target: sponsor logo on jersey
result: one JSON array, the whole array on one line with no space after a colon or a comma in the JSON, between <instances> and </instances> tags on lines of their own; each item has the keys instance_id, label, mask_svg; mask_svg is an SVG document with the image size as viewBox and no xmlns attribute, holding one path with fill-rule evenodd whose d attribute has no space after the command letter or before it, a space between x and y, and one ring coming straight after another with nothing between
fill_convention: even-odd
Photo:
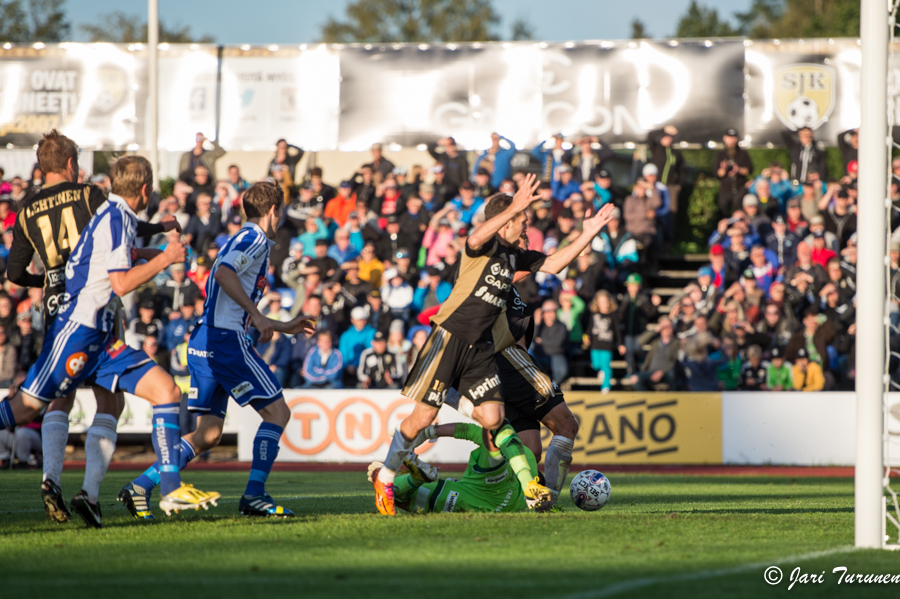
<instances>
[{"instance_id":1,"label":"sponsor logo on jersey","mask_svg":"<svg viewBox=\"0 0 900 599\"><path fill-rule=\"evenodd\" d=\"M245 381L240 384L232 389L231 392L233 398L237 399L244 395L253 389L253 384L247 381Z\"/></svg>"},{"instance_id":2,"label":"sponsor logo on jersey","mask_svg":"<svg viewBox=\"0 0 900 599\"><path fill-rule=\"evenodd\" d=\"M510 489L507 493L505 498L503 502L495 509L495 512L500 512L504 510L508 505L513 493L513 489Z\"/></svg>"},{"instance_id":3,"label":"sponsor logo on jersey","mask_svg":"<svg viewBox=\"0 0 900 599\"><path fill-rule=\"evenodd\" d=\"M447 395L447 390L440 391L442 392L429 391L427 398L427 402L438 406L443 404Z\"/></svg>"},{"instance_id":4,"label":"sponsor logo on jersey","mask_svg":"<svg viewBox=\"0 0 900 599\"><path fill-rule=\"evenodd\" d=\"M257 279L256 283L256 287L260 290L262 290L266 287L267 283L266 277L262 275L260 275Z\"/></svg>"},{"instance_id":5,"label":"sponsor logo on jersey","mask_svg":"<svg viewBox=\"0 0 900 599\"><path fill-rule=\"evenodd\" d=\"M504 307L506 303L506 299L504 298L498 297L489 292L487 286L482 286L475 292L475 296L485 302L500 308Z\"/></svg>"},{"instance_id":6,"label":"sponsor logo on jersey","mask_svg":"<svg viewBox=\"0 0 900 599\"><path fill-rule=\"evenodd\" d=\"M65 284L65 273L64 268L58 268L47 271L46 276L46 286L57 286Z\"/></svg>"},{"instance_id":7,"label":"sponsor logo on jersey","mask_svg":"<svg viewBox=\"0 0 900 599\"><path fill-rule=\"evenodd\" d=\"M65 364L66 370L69 376L75 378L83 370L87 363L88 358L86 353L78 352L77 353L70 355L66 360Z\"/></svg>"},{"instance_id":8,"label":"sponsor logo on jersey","mask_svg":"<svg viewBox=\"0 0 900 599\"><path fill-rule=\"evenodd\" d=\"M443 508L443 512L453 512L458 498L459 493L455 491L449 491L448 495Z\"/></svg>"},{"instance_id":9,"label":"sponsor logo on jersey","mask_svg":"<svg viewBox=\"0 0 900 599\"><path fill-rule=\"evenodd\" d=\"M485 483L490 485L491 484L495 484L499 483L508 478L509 474L508 467L503 473L485 478Z\"/></svg>"},{"instance_id":10,"label":"sponsor logo on jersey","mask_svg":"<svg viewBox=\"0 0 900 599\"><path fill-rule=\"evenodd\" d=\"M196 387L191 387L189 388L188 397L190 399L197 399L198 397L198 388Z\"/></svg>"},{"instance_id":11,"label":"sponsor logo on jersey","mask_svg":"<svg viewBox=\"0 0 900 599\"><path fill-rule=\"evenodd\" d=\"M207 358L212 359L214 355L213 351L198 350L188 347L188 354L196 356L202 358Z\"/></svg>"},{"instance_id":12,"label":"sponsor logo on jersey","mask_svg":"<svg viewBox=\"0 0 900 599\"><path fill-rule=\"evenodd\" d=\"M115 358L125 350L126 346L124 342L120 339L114 338L113 340L106 350L108 354L111 358Z\"/></svg>"},{"instance_id":13,"label":"sponsor logo on jersey","mask_svg":"<svg viewBox=\"0 0 900 599\"><path fill-rule=\"evenodd\" d=\"M484 380L482 383L473 389L469 389L469 397L473 400L481 398L490 390L499 386L499 376L495 374L495 376Z\"/></svg>"},{"instance_id":14,"label":"sponsor logo on jersey","mask_svg":"<svg viewBox=\"0 0 900 599\"><path fill-rule=\"evenodd\" d=\"M95 352L100 349L100 345L96 344L89 346L89 352Z\"/></svg>"},{"instance_id":15,"label":"sponsor logo on jersey","mask_svg":"<svg viewBox=\"0 0 900 599\"><path fill-rule=\"evenodd\" d=\"M72 382L72 379L68 378L66 378L60 383L59 387L59 391L64 394L68 389Z\"/></svg>"}]
</instances>

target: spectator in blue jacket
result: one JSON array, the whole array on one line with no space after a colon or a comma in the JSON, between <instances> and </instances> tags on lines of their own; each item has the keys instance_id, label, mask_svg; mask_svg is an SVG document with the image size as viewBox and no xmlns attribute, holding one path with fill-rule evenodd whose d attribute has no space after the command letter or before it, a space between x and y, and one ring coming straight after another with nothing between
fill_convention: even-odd
<instances>
[{"instance_id":1,"label":"spectator in blue jacket","mask_svg":"<svg viewBox=\"0 0 900 599\"><path fill-rule=\"evenodd\" d=\"M303 244L304 250L304 255L310 258L316 258L315 250L316 242L320 239L328 239L329 235L327 227L320 217L306 219L305 224L305 232L298 236L297 240Z\"/></svg>"},{"instance_id":2,"label":"spectator in blue jacket","mask_svg":"<svg viewBox=\"0 0 900 599\"><path fill-rule=\"evenodd\" d=\"M340 352L346 365L346 374L349 380L356 380L356 369L363 351L370 346L375 334L375 329L367 324L367 313L365 308L360 305L351 310L350 318L352 326L341 335L339 345Z\"/></svg>"},{"instance_id":3,"label":"spectator in blue jacket","mask_svg":"<svg viewBox=\"0 0 900 599\"><path fill-rule=\"evenodd\" d=\"M315 347L309 350L303 365L302 373L305 380L302 388L333 389L343 389L342 378L343 357L341 351L333 349L333 339L330 331L320 331L317 336L317 343Z\"/></svg>"},{"instance_id":4,"label":"spectator in blue jacket","mask_svg":"<svg viewBox=\"0 0 900 599\"><path fill-rule=\"evenodd\" d=\"M484 199L475 196L473 183L465 181L459 186L459 196L450 202L456 209L459 215L459 220L463 222L468 226L472 224L472 220L484 204Z\"/></svg>"},{"instance_id":5,"label":"spectator in blue jacket","mask_svg":"<svg viewBox=\"0 0 900 599\"><path fill-rule=\"evenodd\" d=\"M338 229L334 235L334 244L329 247L327 251L327 256L332 258L340 265L356 259L359 254L359 250L350 242L350 232L345 229Z\"/></svg>"},{"instance_id":6,"label":"spectator in blue jacket","mask_svg":"<svg viewBox=\"0 0 900 599\"><path fill-rule=\"evenodd\" d=\"M484 168L491 172L491 186L495 189L499 189L503 180L511 178L511 162L517 151L515 143L497 133L493 133L491 137L492 143L491 147L478 155L474 163L471 175L473 181L479 168ZM508 148L501 147L501 142L505 142Z\"/></svg>"},{"instance_id":7,"label":"spectator in blue jacket","mask_svg":"<svg viewBox=\"0 0 900 599\"><path fill-rule=\"evenodd\" d=\"M194 303L186 302L181 307L178 313L173 312L165 329L165 337L164 342L167 349L175 349L183 340L184 335L192 325L194 325L200 319L196 317ZM177 313L177 317L173 318L171 317Z\"/></svg>"},{"instance_id":8,"label":"spectator in blue jacket","mask_svg":"<svg viewBox=\"0 0 900 599\"><path fill-rule=\"evenodd\" d=\"M452 289L452 284L441 279L440 274L440 270L434 267L430 267L425 271L423 271L414 294L412 305L414 312L421 312L444 302L449 295Z\"/></svg>"},{"instance_id":9,"label":"spectator in blue jacket","mask_svg":"<svg viewBox=\"0 0 900 599\"><path fill-rule=\"evenodd\" d=\"M270 341L266 343L261 343L257 345L257 351L269 367L282 387L286 385L289 373L291 356L291 346L290 339L275 330Z\"/></svg>"},{"instance_id":10,"label":"spectator in blue jacket","mask_svg":"<svg viewBox=\"0 0 900 599\"><path fill-rule=\"evenodd\" d=\"M553 197L562 202L569 198L573 193L580 193L580 183L574 179L571 166L564 164L557 169L559 180L555 183L555 187L551 183L551 188L553 192Z\"/></svg>"},{"instance_id":11,"label":"spectator in blue jacket","mask_svg":"<svg viewBox=\"0 0 900 599\"><path fill-rule=\"evenodd\" d=\"M553 135L554 146L550 149L545 149L545 142L537 146L531 151L531 155L541 162L541 173L540 177L542 181L551 185L551 189L554 189L558 181L558 175L557 170L563 163L563 159L566 154L566 150L563 147L564 136L560 133Z\"/></svg>"}]
</instances>

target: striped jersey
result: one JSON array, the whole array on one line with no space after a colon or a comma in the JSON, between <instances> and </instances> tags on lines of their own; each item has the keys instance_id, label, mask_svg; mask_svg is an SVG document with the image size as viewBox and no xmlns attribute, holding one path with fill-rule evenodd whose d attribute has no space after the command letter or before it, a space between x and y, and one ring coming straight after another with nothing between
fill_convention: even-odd
<instances>
[{"instance_id":1,"label":"striped jersey","mask_svg":"<svg viewBox=\"0 0 900 599\"><path fill-rule=\"evenodd\" d=\"M211 327L242 332L248 331L250 315L222 290L215 277L218 268L223 267L233 270L237 275L243 289L254 304L258 303L266 286L270 249L274 244L257 224L248 222L222 248L209 274L206 286L207 297L204 307L201 323Z\"/></svg>"},{"instance_id":2,"label":"striped jersey","mask_svg":"<svg viewBox=\"0 0 900 599\"><path fill-rule=\"evenodd\" d=\"M130 270L132 266L131 249L135 247L137 217L122 197L110 194L109 201L100 206L82 233L65 266L66 279L64 300L60 308L60 318L109 333L115 329L116 302L112 301L115 297L108 273Z\"/></svg>"}]
</instances>

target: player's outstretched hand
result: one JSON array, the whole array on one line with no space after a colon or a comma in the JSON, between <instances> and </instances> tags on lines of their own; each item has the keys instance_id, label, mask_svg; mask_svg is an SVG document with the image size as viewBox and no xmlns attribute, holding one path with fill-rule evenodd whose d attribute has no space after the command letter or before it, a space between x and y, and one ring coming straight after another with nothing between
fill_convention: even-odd
<instances>
[{"instance_id":1,"label":"player's outstretched hand","mask_svg":"<svg viewBox=\"0 0 900 599\"><path fill-rule=\"evenodd\" d=\"M540 185L540 182L535 174L528 174L523 179L513 199L512 206L516 212L520 212L530 206L532 203L541 197L535 193Z\"/></svg>"},{"instance_id":2,"label":"player's outstretched hand","mask_svg":"<svg viewBox=\"0 0 900 599\"><path fill-rule=\"evenodd\" d=\"M585 219L584 224L588 224L598 232L611 220L611 215L615 207L612 202L609 202L600 208L594 216Z\"/></svg>"},{"instance_id":3,"label":"player's outstretched hand","mask_svg":"<svg viewBox=\"0 0 900 599\"><path fill-rule=\"evenodd\" d=\"M316 320L300 316L298 316L289 322L287 327L285 333L290 335L303 334L307 337L312 337L316 331Z\"/></svg>"},{"instance_id":4,"label":"player's outstretched hand","mask_svg":"<svg viewBox=\"0 0 900 599\"><path fill-rule=\"evenodd\" d=\"M174 230L182 234L182 229L180 224L173 214L168 214L163 216L160 222L163 226L165 233Z\"/></svg>"},{"instance_id":5,"label":"player's outstretched hand","mask_svg":"<svg viewBox=\"0 0 900 599\"><path fill-rule=\"evenodd\" d=\"M268 343L272 338L274 330L274 326L270 320L257 310L256 313L251 318L253 325L260 333L259 343Z\"/></svg>"},{"instance_id":6,"label":"player's outstretched hand","mask_svg":"<svg viewBox=\"0 0 900 599\"><path fill-rule=\"evenodd\" d=\"M167 246L163 252L168 260L169 264L184 262L186 258L186 251L184 246L180 240L180 233L174 230L167 233Z\"/></svg>"}]
</instances>

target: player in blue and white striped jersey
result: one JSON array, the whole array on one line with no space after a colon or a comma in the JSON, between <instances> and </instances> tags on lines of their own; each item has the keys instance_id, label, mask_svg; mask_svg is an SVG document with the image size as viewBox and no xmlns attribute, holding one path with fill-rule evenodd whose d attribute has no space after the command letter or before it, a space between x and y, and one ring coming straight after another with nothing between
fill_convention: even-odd
<instances>
[{"instance_id":1,"label":"player in blue and white striped jersey","mask_svg":"<svg viewBox=\"0 0 900 599\"><path fill-rule=\"evenodd\" d=\"M265 483L277 454L280 438L290 418L290 411L283 398L283 389L268 366L252 346L247 334L250 324L259 330L261 343L269 342L275 330L285 334L315 333L315 323L301 316L288 322L272 321L260 312L257 305L266 285L270 249L281 219L284 205L282 188L268 182L253 184L243 195L243 208L248 222L222 248L212 269L206 286L207 296L203 314L189 341L187 361L191 374L188 409L199 414L197 430L182 439L181 456L183 468L195 455L204 453L219 443L222 433L229 395L241 406L251 405L263 418L254 441L250 478L239 506L242 515L275 516L292 516L291 511L279 505L265 492ZM149 494L159 480L158 465L154 466L121 490L120 498L136 518L150 519Z\"/></svg>"},{"instance_id":2,"label":"player in blue and white striped jersey","mask_svg":"<svg viewBox=\"0 0 900 599\"><path fill-rule=\"evenodd\" d=\"M111 171L112 191L109 200L97 210L82 233L66 264L66 292L57 317L49 328L41 355L29 371L20 392L10 401L0 403L0 421L5 426L27 423L51 402L87 382L113 392L126 391L148 401L153 407L153 444L161 463L162 483L160 507L167 512L206 507L220 498L218 493L206 493L181 482L179 471L180 438L178 412L181 393L171 376L153 362L143 351L130 348L115 335L118 298L132 292L172 264L185 259L185 251L176 232L171 232L166 251L142 251L135 257L149 260L143 264L133 265L137 222L136 212L145 208L152 190L152 169L147 159L128 155L116 162Z\"/></svg>"}]
</instances>

